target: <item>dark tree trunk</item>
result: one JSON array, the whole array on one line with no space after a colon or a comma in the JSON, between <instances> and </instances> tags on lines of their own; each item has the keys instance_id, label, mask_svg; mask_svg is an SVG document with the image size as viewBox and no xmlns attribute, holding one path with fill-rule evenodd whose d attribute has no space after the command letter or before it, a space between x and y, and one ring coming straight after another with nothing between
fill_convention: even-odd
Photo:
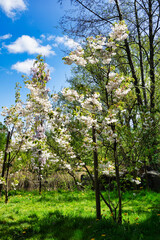
<instances>
[{"instance_id":1,"label":"dark tree trunk","mask_svg":"<svg viewBox=\"0 0 160 240\"><path fill-rule=\"evenodd\" d=\"M69 170L67 171L70 176L72 177L76 187L78 188L76 189L80 189L85 188L83 186L79 186L77 182L77 180L73 172L70 172Z\"/></svg>"},{"instance_id":2,"label":"dark tree trunk","mask_svg":"<svg viewBox=\"0 0 160 240\"><path fill-rule=\"evenodd\" d=\"M9 146L10 136L10 131L8 131L6 145L4 157L2 168L2 170L1 177L4 178L6 168L7 156L7 151ZM3 184L0 184L0 198L2 193Z\"/></svg>"},{"instance_id":3,"label":"dark tree trunk","mask_svg":"<svg viewBox=\"0 0 160 240\"><path fill-rule=\"evenodd\" d=\"M142 105L142 101L140 91L138 84L138 78L137 78L134 66L132 59L131 53L128 41L127 40L126 38L125 41L125 50L127 54L128 61L132 74L132 76L134 80L134 85L137 98L137 103L140 107ZM123 19L123 17L120 9L119 2L118 0L115 0L116 5L119 16L119 20L122 21Z\"/></svg>"},{"instance_id":4,"label":"dark tree trunk","mask_svg":"<svg viewBox=\"0 0 160 240\"><path fill-rule=\"evenodd\" d=\"M137 0L135 0L134 3L135 11L136 25L138 36L138 45L139 49L140 61L140 67L141 75L142 87L144 102L144 103L147 108L147 98L145 85L144 76L143 58L142 47L141 39L140 26L138 15L137 8Z\"/></svg>"},{"instance_id":5,"label":"dark tree trunk","mask_svg":"<svg viewBox=\"0 0 160 240\"><path fill-rule=\"evenodd\" d=\"M10 162L10 152L9 154L9 158L7 163L6 176L5 180L6 182L5 195L5 202L7 205L8 201L8 178L9 174Z\"/></svg>"},{"instance_id":6,"label":"dark tree trunk","mask_svg":"<svg viewBox=\"0 0 160 240\"><path fill-rule=\"evenodd\" d=\"M120 178L119 165L119 161L117 151L117 141L115 137L114 142L113 148L114 154L115 167L116 179L117 186L118 198L118 223L121 224L122 222L122 200L121 189ZM111 127L113 132L115 132L115 126L113 123ZM116 207L115 209L115 216L116 214ZM115 217L116 219L116 216Z\"/></svg>"},{"instance_id":7,"label":"dark tree trunk","mask_svg":"<svg viewBox=\"0 0 160 240\"><path fill-rule=\"evenodd\" d=\"M100 198L99 182L98 177L98 156L96 144L97 144L96 137L96 133L95 126L93 126L92 129L92 135L94 147L93 151L94 161L94 185L95 189L96 205L96 217L97 219L101 219L101 213Z\"/></svg>"},{"instance_id":8,"label":"dark tree trunk","mask_svg":"<svg viewBox=\"0 0 160 240\"><path fill-rule=\"evenodd\" d=\"M155 104L155 77L154 60L154 43L153 26L153 21L152 4L152 0L149 0L149 30L149 36L150 52L150 109L152 114L154 112Z\"/></svg>"},{"instance_id":9,"label":"dark tree trunk","mask_svg":"<svg viewBox=\"0 0 160 240\"><path fill-rule=\"evenodd\" d=\"M154 57L155 53L154 52L154 41L153 24L153 15L152 4L152 0L148 0L148 8L149 26L149 36L150 54L149 64L150 66L150 109L152 121L152 127L153 131L152 133L153 141L151 145L155 152L155 149L157 144L156 135L156 131L155 114L155 74ZM149 156L149 160L150 164L153 168L155 168L153 160L152 152Z\"/></svg>"},{"instance_id":10,"label":"dark tree trunk","mask_svg":"<svg viewBox=\"0 0 160 240\"><path fill-rule=\"evenodd\" d=\"M146 186L145 186L148 191L149 191L149 182L148 178L147 171L146 161L144 159L144 168L145 182Z\"/></svg>"},{"instance_id":11,"label":"dark tree trunk","mask_svg":"<svg viewBox=\"0 0 160 240\"><path fill-rule=\"evenodd\" d=\"M110 210L111 214L113 217L114 221L116 221L113 211L113 209L110 203L108 202L107 201L104 197L102 193L100 191L100 196L104 202ZM94 179L91 174L89 170L86 165L84 167L86 170L93 184L93 186L95 186Z\"/></svg>"},{"instance_id":12,"label":"dark tree trunk","mask_svg":"<svg viewBox=\"0 0 160 240\"><path fill-rule=\"evenodd\" d=\"M39 195L41 195L42 188L42 184L41 171L41 164L39 164L38 178L39 188Z\"/></svg>"},{"instance_id":13,"label":"dark tree trunk","mask_svg":"<svg viewBox=\"0 0 160 240\"><path fill-rule=\"evenodd\" d=\"M120 180L119 165L118 157L117 152L117 142L115 138L114 143L114 157L115 163L116 179L117 185L118 197L119 201L118 202L119 209L118 216L118 223L120 223L121 225L122 221L122 202L121 189Z\"/></svg>"}]
</instances>

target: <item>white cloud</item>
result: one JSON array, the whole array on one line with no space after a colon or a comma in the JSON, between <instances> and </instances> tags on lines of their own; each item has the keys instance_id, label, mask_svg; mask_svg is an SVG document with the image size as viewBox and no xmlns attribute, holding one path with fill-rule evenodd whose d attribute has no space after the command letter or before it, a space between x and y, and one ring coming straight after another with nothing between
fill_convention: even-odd
<instances>
[{"instance_id":1,"label":"white cloud","mask_svg":"<svg viewBox=\"0 0 160 240\"><path fill-rule=\"evenodd\" d=\"M47 37L47 40L50 41L56 38L55 37L54 35L49 35L51 36Z\"/></svg>"},{"instance_id":2,"label":"white cloud","mask_svg":"<svg viewBox=\"0 0 160 240\"><path fill-rule=\"evenodd\" d=\"M41 33L40 38L45 39L46 37L43 33L42 35Z\"/></svg>"},{"instance_id":3,"label":"white cloud","mask_svg":"<svg viewBox=\"0 0 160 240\"><path fill-rule=\"evenodd\" d=\"M12 34L6 34L2 36L0 36L0 40L4 40L8 39L12 37Z\"/></svg>"},{"instance_id":4,"label":"white cloud","mask_svg":"<svg viewBox=\"0 0 160 240\"><path fill-rule=\"evenodd\" d=\"M71 49L75 48L79 46L79 43L75 42L74 40L70 38L66 35L62 37L59 37L59 36L55 38L55 42L58 44L62 44L67 47Z\"/></svg>"},{"instance_id":5,"label":"white cloud","mask_svg":"<svg viewBox=\"0 0 160 240\"><path fill-rule=\"evenodd\" d=\"M37 40L33 37L31 37L27 35L22 35L24 36L19 37L16 41L11 44L6 46L9 52L12 53L22 53L27 52L29 54L40 54L46 56L51 55L55 55L55 53L56 52L52 51L52 47L49 45L44 46L40 45L39 40Z\"/></svg>"},{"instance_id":6,"label":"white cloud","mask_svg":"<svg viewBox=\"0 0 160 240\"><path fill-rule=\"evenodd\" d=\"M13 18L14 18L17 12L20 12L26 10L27 8L26 3L25 5L24 0L0 0L0 6L8 17Z\"/></svg>"},{"instance_id":7,"label":"white cloud","mask_svg":"<svg viewBox=\"0 0 160 240\"><path fill-rule=\"evenodd\" d=\"M11 66L11 69L15 70L21 73L29 75L31 72L31 68L32 68L35 61L35 59L28 59L22 62L19 62L19 61L15 64ZM50 69L50 72L53 72L54 70L54 68L49 66L47 63L47 69Z\"/></svg>"},{"instance_id":8,"label":"white cloud","mask_svg":"<svg viewBox=\"0 0 160 240\"><path fill-rule=\"evenodd\" d=\"M35 60L36 59L28 59L23 62L18 62L15 64L11 66L11 69L15 70L21 73L23 73L29 75L31 71L32 66L33 68L33 64Z\"/></svg>"}]
</instances>

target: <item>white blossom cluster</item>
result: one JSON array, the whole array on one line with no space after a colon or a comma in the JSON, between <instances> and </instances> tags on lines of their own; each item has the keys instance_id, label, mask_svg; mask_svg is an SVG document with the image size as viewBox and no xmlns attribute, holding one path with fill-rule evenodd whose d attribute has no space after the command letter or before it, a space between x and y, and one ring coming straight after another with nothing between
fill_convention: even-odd
<instances>
[{"instance_id":1,"label":"white blossom cluster","mask_svg":"<svg viewBox=\"0 0 160 240\"><path fill-rule=\"evenodd\" d=\"M1 115L5 117L4 121L5 123L5 124L10 131L13 125L14 125L15 128L20 129L18 128L22 129L22 125L23 125L22 119L24 111L24 110L23 106L21 102L19 102L14 105L13 104L10 108L4 107L3 108L3 112L2 110Z\"/></svg>"},{"instance_id":2,"label":"white blossom cluster","mask_svg":"<svg viewBox=\"0 0 160 240\"><path fill-rule=\"evenodd\" d=\"M47 64L42 61L43 62L39 61L35 61L35 62L32 68L31 67L31 71L33 82L34 80L37 81L37 78L39 82L43 84L43 83L47 83L51 78L50 77L50 73L49 69L47 69L47 68ZM46 72L46 68L47 70ZM44 73L45 71L45 75Z\"/></svg>"},{"instance_id":3,"label":"white blossom cluster","mask_svg":"<svg viewBox=\"0 0 160 240\"><path fill-rule=\"evenodd\" d=\"M103 110L102 109L102 105L100 101L99 102L99 97L100 97L99 93L95 93L90 97L86 98L81 104L82 108L83 108L92 112L99 111Z\"/></svg>"},{"instance_id":4,"label":"white blossom cluster","mask_svg":"<svg viewBox=\"0 0 160 240\"><path fill-rule=\"evenodd\" d=\"M87 40L88 45L91 50L92 48L96 50L102 50L106 44L106 37L98 36L97 36L95 40L93 37L88 37Z\"/></svg>"},{"instance_id":5,"label":"white blossom cluster","mask_svg":"<svg viewBox=\"0 0 160 240\"><path fill-rule=\"evenodd\" d=\"M30 90L30 98L27 103L26 106L26 114L28 114L28 115L32 113L30 112L37 114L37 116L38 116L40 112L42 116L43 113L43 116L45 119L48 118L48 113L52 111L52 106L50 101L49 100L48 94L49 90L44 87L44 85L40 86L39 85L32 82L31 82L27 84L26 83L26 87ZM27 112L28 110L28 113Z\"/></svg>"},{"instance_id":6,"label":"white blossom cluster","mask_svg":"<svg viewBox=\"0 0 160 240\"><path fill-rule=\"evenodd\" d=\"M76 158L76 156L71 145L71 136L69 131L67 127L70 122L70 114L66 115L55 109L53 112L52 117L49 122L48 128L53 134L53 138L54 140L61 150L61 152L65 153L66 157L67 158L72 159ZM64 166L65 160L63 162L61 158L61 166Z\"/></svg>"},{"instance_id":7,"label":"white blossom cluster","mask_svg":"<svg viewBox=\"0 0 160 240\"><path fill-rule=\"evenodd\" d=\"M2 164L4 156L4 155L3 151L0 151L0 167L2 170Z\"/></svg>"},{"instance_id":8,"label":"white blossom cluster","mask_svg":"<svg viewBox=\"0 0 160 240\"><path fill-rule=\"evenodd\" d=\"M88 129L92 128L93 124L95 126L97 126L97 119L94 120L91 116L87 116L81 115L83 116L78 115L80 116L77 116L77 118L81 123L85 124L85 125Z\"/></svg>"},{"instance_id":9,"label":"white blossom cluster","mask_svg":"<svg viewBox=\"0 0 160 240\"><path fill-rule=\"evenodd\" d=\"M48 94L48 90L46 88L46 84L49 80L49 71L45 72L45 64L36 63L32 71L32 80L25 81L26 87L30 90L30 94L28 94L28 98L26 103L23 105L19 98L16 100L16 104L10 107L9 109L5 107L3 109L2 115L6 117L4 121L8 129L8 131L12 132L12 136L10 136L10 143L7 152L11 152L15 150L20 150L26 151L29 149L35 150L36 146L40 146L45 140L45 132L44 123L48 118L48 113L52 110L52 106L49 100Z\"/></svg>"},{"instance_id":10,"label":"white blossom cluster","mask_svg":"<svg viewBox=\"0 0 160 240\"><path fill-rule=\"evenodd\" d=\"M124 97L132 90L130 88L126 87L127 88L123 87L125 88L120 88L116 89L115 93L117 98L119 98L119 99Z\"/></svg>"},{"instance_id":11,"label":"white blossom cluster","mask_svg":"<svg viewBox=\"0 0 160 240\"><path fill-rule=\"evenodd\" d=\"M110 175L110 176L115 174L115 167L113 163L109 161L109 163L108 161L105 165L104 163L99 164L99 171L103 173L103 174Z\"/></svg>"},{"instance_id":12,"label":"white blossom cluster","mask_svg":"<svg viewBox=\"0 0 160 240\"><path fill-rule=\"evenodd\" d=\"M47 160L51 157L50 153L47 149L46 140L47 142L46 133L45 135L47 121L50 119L48 114L52 112L52 105L49 99L48 93L49 91L46 87L46 83L50 80L49 71L49 70L45 71L46 67L46 65L43 61L39 60L41 61L36 61L33 68L32 69L32 79L27 81L25 81L25 86L31 91L29 92L27 101L25 105L25 118L27 122L28 129L30 130L30 134L28 138L26 140L22 148L24 151L30 149L32 152L32 156L33 158L32 163L36 166L34 166L36 169L37 160L41 167L42 167L46 164Z\"/></svg>"},{"instance_id":13,"label":"white blossom cluster","mask_svg":"<svg viewBox=\"0 0 160 240\"><path fill-rule=\"evenodd\" d=\"M129 85L121 84L125 82L125 78L122 76L118 76L120 75L114 72L110 72L109 75L109 80L107 85L106 86L106 87L108 94L112 93L113 94L114 92L114 96L118 99L120 99L124 97L129 93L131 89L131 85Z\"/></svg>"},{"instance_id":14,"label":"white blossom cluster","mask_svg":"<svg viewBox=\"0 0 160 240\"><path fill-rule=\"evenodd\" d=\"M6 117L5 118L4 121L7 128L10 133L10 139L8 148L7 152L18 151L24 147L26 139L30 136L30 131L29 126L31 119L31 117L27 123L27 120L25 118L25 108L24 104L21 103L23 102L15 102L17 103L9 108L5 107L3 107L3 110L1 114Z\"/></svg>"},{"instance_id":15,"label":"white blossom cluster","mask_svg":"<svg viewBox=\"0 0 160 240\"><path fill-rule=\"evenodd\" d=\"M131 179L131 182L135 183L136 185L140 185L141 183L141 179L137 177L136 179Z\"/></svg>"},{"instance_id":16,"label":"white blossom cluster","mask_svg":"<svg viewBox=\"0 0 160 240\"><path fill-rule=\"evenodd\" d=\"M103 124L108 126L109 125L113 123L119 122L118 121L117 117L116 119L116 114L112 115L113 116L109 115L107 118L106 116L103 122Z\"/></svg>"},{"instance_id":17,"label":"white blossom cluster","mask_svg":"<svg viewBox=\"0 0 160 240\"><path fill-rule=\"evenodd\" d=\"M84 96L80 96L77 92L76 90L67 88L64 88L61 92L64 97L69 101L82 101L83 97Z\"/></svg>"},{"instance_id":18,"label":"white blossom cluster","mask_svg":"<svg viewBox=\"0 0 160 240\"><path fill-rule=\"evenodd\" d=\"M124 21L119 22L121 23L115 23L113 27L112 28L112 32L109 34L111 39L118 41L122 41L126 39L128 36L127 30L128 32L127 26Z\"/></svg>"},{"instance_id":19,"label":"white blossom cluster","mask_svg":"<svg viewBox=\"0 0 160 240\"><path fill-rule=\"evenodd\" d=\"M77 65L84 66L88 63L87 62L84 58L83 56L84 52L84 51L79 45L78 47L75 51L71 52L69 56L67 56L63 59L65 59L65 62L64 63L68 65L71 65L74 61Z\"/></svg>"},{"instance_id":20,"label":"white blossom cluster","mask_svg":"<svg viewBox=\"0 0 160 240\"><path fill-rule=\"evenodd\" d=\"M110 73L109 76L110 81L108 83L106 86L107 92L110 93L114 90L118 88L121 84L124 79L124 77L119 77L118 74L114 73Z\"/></svg>"},{"instance_id":21,"label":"white blossom cluster","mask_svg":"<svg viewBox=\"0 0 160 240\"><path fill-rule=\"evenodd\" d=\"M5 179L1 177L0 178L0 184L5 184Z\"/></svg>"},{"instance_id":22,"label":"white blossom cluster","mask_svg":"<svg viewBox=\"0 0 160 240\"><path fill-rule=\"evenodd\" d=\"M125 40L128 36L127 31L127 27L123 20L118 23L115 23L113 27L112 28L112 32L109 34L110 38L107 42L106 37L100 36L96 36L96 38L90 37L87 38L87 56L85 56L85 52L84 51L80 46L74 51L70 53L70 55L63 58L65 60L65 64L71 65L73 63L84 67L88 64L95 64L99 62L100 62L105 65L110 63L112 59L112 57L116 54L115 51L116 47L117 49L116 42L117 41L121 41Z\"/></svg>"}]
</instances>

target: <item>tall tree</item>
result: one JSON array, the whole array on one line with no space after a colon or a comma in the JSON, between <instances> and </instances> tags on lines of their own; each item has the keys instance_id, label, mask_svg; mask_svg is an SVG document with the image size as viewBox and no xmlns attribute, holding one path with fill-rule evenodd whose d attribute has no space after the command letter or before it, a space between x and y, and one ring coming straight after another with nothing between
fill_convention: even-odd
<instances>
[{"instance_id":1,"label":"tall tree","mask_svg":"<svg viewBox=\"0 0 160 240\"><path fill-rule=\"evenodd\" d=\"M125 20L129 30L129 38L125 39L123 46L117 50L117 55L112 60L119 70L119 71L132 77L132 83L133 81L136 97L136 101L135 105L136 111L141 112L141 118L148 110L150 113L154 141L151 143L156 152L157 140L157 125L155 120L158 111L159 101L158 93L159 89L158 87L160 78L158 72L160 64L159 61L159 51L160 43L159 39L160 25L160 0L122 0L124 1L113 0L109 1L99 0L72 0L72 10L62 18L61 25L68 35L77 38L81 38L91 36L95 36L100 33L103 36L107 36L110 28L116 20ZM153 159L150 154L150 163L152 166ZM63 0L59 1L63 3Z\"/></svg>"}]
</instances>

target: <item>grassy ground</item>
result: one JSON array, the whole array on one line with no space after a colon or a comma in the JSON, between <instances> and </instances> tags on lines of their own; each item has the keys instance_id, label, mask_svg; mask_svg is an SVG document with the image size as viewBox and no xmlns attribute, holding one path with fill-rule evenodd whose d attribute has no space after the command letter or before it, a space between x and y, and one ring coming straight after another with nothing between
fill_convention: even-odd
<instances>
[{"instance_id":1,"label":"grassy ground","mask_svg":"<svg viewBox=\"0 0 160 240\"><path fill-rule=\"evenodd\" d=\"M102 220L96 222L95 215L95 209L94 192L90 191L82 192L60 192L43 192L41 197L35 192L20 192L14 193L10 196L8 205L4 204L4 199L0 199L0 240L21 240L25 239L30 240L106 240L160 240L160 194L151 192L148 193L142 190L140 193L126 192L124 195L124 202L126 202L123 207L123 224L120 226L115 224L112 220L110 213L105 205L102 203ZM114 192L111 197L114 199Z\"/></svg>"}]
</instances>

